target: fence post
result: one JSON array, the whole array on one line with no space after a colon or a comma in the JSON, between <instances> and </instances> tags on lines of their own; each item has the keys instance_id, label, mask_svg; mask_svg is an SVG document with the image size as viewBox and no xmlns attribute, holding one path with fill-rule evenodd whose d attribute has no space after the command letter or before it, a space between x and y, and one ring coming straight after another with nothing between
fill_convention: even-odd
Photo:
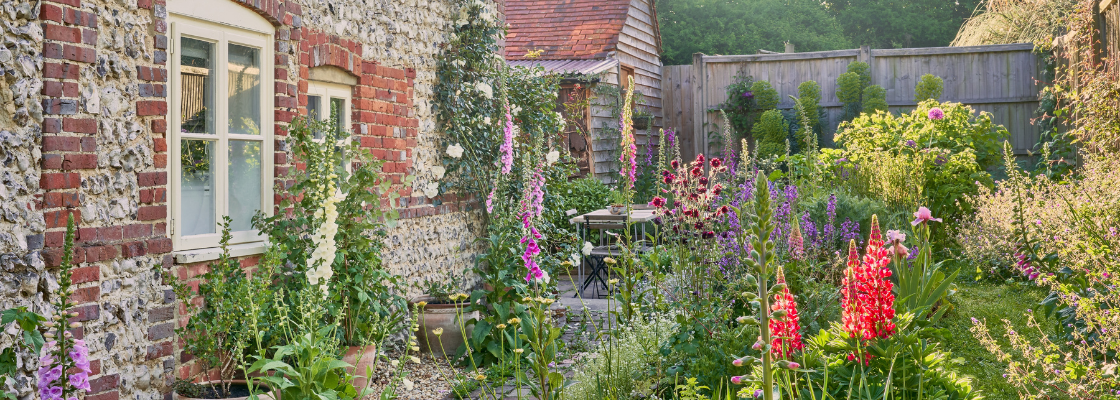
<instances>
[{"instance_id":1,"label":"fence post","mask_svg":"<svg viewBox=\"0 0 1120 400\"><path fill-rule=\"evenodd\" d=\"M863 62L868 64L869 68L869 73L871 73L871 76L874 77L874 75L871 71L872 63L873 59L872 52L870 47L866 45L860 47L858 56L857 57L857 61ZM872 84L876 84L873 81Z\"/></svg>"},{"instance_id":2,"label":"fence post","mask_svg":"<svg viewBox=\"0 0 1120 400\"><path fill-rule=\"evenodd\" d=\"M689 160L697 154L703 153L706 142L704 138L704 125L707 116L706 85L706 76L707 72L704 63L704 53L694 53L691 71L691 75L693 87L693 111L694 115L693 130L691 136L692 143L691 149L692 153L686 156L682 153L682 160Z\"/></svg>"}]
</instances>

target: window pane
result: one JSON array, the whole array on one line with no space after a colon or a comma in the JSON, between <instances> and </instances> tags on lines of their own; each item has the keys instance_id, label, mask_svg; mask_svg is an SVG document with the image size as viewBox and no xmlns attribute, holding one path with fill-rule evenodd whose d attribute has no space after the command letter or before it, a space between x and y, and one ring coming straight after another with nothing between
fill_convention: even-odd
<instances>
[{"instance_id":1,"label":"window pane","mask_svg":"<svg viewBox=\"0 0 1120 400\"><path fill-rule=\"evenodd\" d=\"M181 132L188 133L215 133L213 127L214 81L213 68L214 54L213 43L206 42L201 40L184 37L181 40L181 47L180 72L182 88L181 93Z\"/></svg>"},{"instance_id":2,"label":"window pane","mask_svg":"<svg viewBox=\"0 0 1120 400\"><path fill-rule=\"evenodd\" d=\"M247 47L231 43L228 50L229 86L229 132L236 134L260 134L260 53L259 49Z\"/></svg>"},{"instance_id":3,"label":"window pane","mask_svg":"<svg viewBox=\"0 0 1120 400\"><path fill-rule=\"evenodd\" d=\"M348 130L345 126L345 100L340 98L331 98L331 113L336 131L342 132Z\"/></svg>"},{"instance_id":4,"label":"window pane","mask_svg":"<svg viewBox=\"0 0 1120 400\"><path fill-rule=\"evenodd\" d=\"M182 234L186 236L212 233L216 233L215 200L215 177L213 169L215 152L214 151L215 141L182 139L181 144L181 162L182 188L181 203Z\"/></svg>"},{"instance_id":5,"label":"window pane","mask_svg":"<svg viewBox=\"0 0 1120 400\"><path fill-rule=\"evenodd\" d=\"M317 95L308 95L308 118L312 121L317 121L323 119L322 114L322 98ZM313 132L313 136L315 139L319 139L323 137L322 133L317 130Z\"/></svg>"},{"instance_id":6,"label":"window pane","mask_svg":"<svg viewBox=\"0 0 1120 400\"><path fill-rule=\"evenodd\" d=\"M262 173L261 142L255 141L229 140L229 214L232 220L231 225L231 231L246 231L252 229L251 219L261 209Z\"/></svg>"}]
</instances>

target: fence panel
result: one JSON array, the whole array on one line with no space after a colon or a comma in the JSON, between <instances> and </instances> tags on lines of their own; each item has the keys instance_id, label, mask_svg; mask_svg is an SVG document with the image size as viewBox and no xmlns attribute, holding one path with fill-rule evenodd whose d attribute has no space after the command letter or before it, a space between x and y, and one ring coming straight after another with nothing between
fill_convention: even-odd
<instances>
[{"instance_id":1,"label":"fence panel","mask_svg":"<svg viewBox=\"0 0 1120 400\"><path fill-rule=\"evenodd\" d=\"M673 99L665 104L667 126L677 128L681 140L683 157L693 156L698 152L709 153L709 133L717 131L722 124L715 110L728 98L727 88L740 75L768 81L777 89L782 100L778 107L785 110L794 107L790 95L796 96L798 84L812 79L820 85L825 119L821 145L829 145L843 114L842 105L836 95L836 80L854 60L869 63L872 83L884 87L890 111L901 112L914 108L914 88L921 76L928 73L941 77L946 82L941 101L967 104L978 110L992 113L994 122L1005 126L1011 134L1010 140L1017 154L1026 154L1037 142L1041 130L1030 122L1038 105L1038 93L1041 88L1036 82L1042 65L1030 43L986 46L902 49L858 49L818 52L721 56L695 55L691 66L666 66L668 91Z\"/></svg>"}]
</instances>

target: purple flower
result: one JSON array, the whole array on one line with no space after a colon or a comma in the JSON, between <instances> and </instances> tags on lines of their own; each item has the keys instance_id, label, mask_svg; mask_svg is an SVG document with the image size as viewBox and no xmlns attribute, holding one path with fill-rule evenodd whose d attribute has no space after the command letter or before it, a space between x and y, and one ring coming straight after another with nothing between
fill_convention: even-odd
<instances>
[{"instance_id":1,"label":"purple flower","mask_svg":"<svg viewBox=\"0 0 1120 400\"><path fill-rule=\"evenodd\" d=\"M85 390L90 392L90 384L87 373L83 372L80 372L69 376L69 381L71 386L77 389Z\"/></svg>"},{"instance_id":2,"label":"purple flower","mask_svg":"<svg viewBox=\"0 0 1120 400\"><path fill-rule=\"evenodd\" d=\"M787 185L784 189L784 191L787 201L792 202L798 199L798 190L797 186L790 184L792 185Z\"/></svg>"},{"instance_id":3,"label":"purple flower","mask_svg":"<svg viewBox=\"0 0 1120 400\"><path fill-rule=\"evenodd\" d=\"M753 93L750 91L748 91L743 93L743 97L749 98L747 99L753 98Z\"/></svg>"},{"instance_id":4,"label":"purple flower","mask_svg":"<svg viewBox=\"0 0 1120 400\"><path fill-rule=\"evenodd\" d=\"M944 114L943 110L937 107L931 108L928 114L929 119L934 120L940 120L944 118Z\"/></svg>"},{"instance_id":5,"label":"purple flower","mask_svg":"<svg viewBox=\"0 0 1120 400\"><path fill-rule=\"evenodd\" d=\"M907 140L904 144L908 147L915 148L917 144L916 143L914 140Z\"/></svg>"},{"instance_id":6,"label":"purple flower","mask_svg":"<svg viewBox=\"0 0 1120 400\"><path fill-rule=\"evenodd\" d=\"M842 243L847 243L852 240L856 240L860 239L860 227L858 221L853 221L849 218L846 218L844 224L843 222L841 226L840 233Z\"/></svg>"}]
</instances>

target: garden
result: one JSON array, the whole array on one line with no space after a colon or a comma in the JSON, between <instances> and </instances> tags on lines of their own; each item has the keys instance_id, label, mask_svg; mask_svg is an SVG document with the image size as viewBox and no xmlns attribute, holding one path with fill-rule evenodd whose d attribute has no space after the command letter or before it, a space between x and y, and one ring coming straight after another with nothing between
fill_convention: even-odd
<instances>
[{"instance_id":1,"label":"garden","mask_svg":"<svg viewBox=\"0 0 1120 400\"><path fill-rule=\"evenodd\" d=\"M846 112L832 148L821 147L820 87L818 82L801 83L793 110L778 110L779 95L768 82L744 76L728 88L715 152L681 160L680 139L666 128L640 144L633 125L633 78L619 92L616 166L611 184L593 176L572 178L579 171L559 135L577 117L556 112L560 78L534 69L508 67L496 54L504 28L483 3L472 3L439 65L438 112L442 165L418 171L400 183L381 178L381 163L354 143L341 145L345 133L332 121L295 120L287 142L304 167L292 170L280 207L284 212L252 219L270 245L258 264L247 269L228 249L230 220L225 220L224 254L193 281L171 279L181 308L192 316L177 332L198 374L175 382L176 397L278 399L736 399L1120 399L1120 255L1120 158L1115 157L1120 129L1116 84L1107 80L1116 67L1082 56L1080 68L1100 72L1062 75L1062 64L1047 51L1051 74L1037 120L1048 128L1034 155L1013 154L1006 129L964 104L940 101L943 80L929 74L918 81L913 109L888 112L881 87L867 84L865 63L853 62L836 83ZM398 183L427 194L457 193L474 196L487 224L473 268L453 278L408 284L382 265L381 253L398 213L381 205L399 195ZM91 386L87 345L69 331L82 324L15 309L3 312L3 323L20 327L20 349L40 354L36 385L42 399L76 399ZM75 229L71 215L54 308L74 314L70 276ZM612 208L611 227L592 230L572 217ZM15 348L0 351L0 379L15 368ZM603 278L582 291L589 270ZM639 211L651 214L648 222L631 217Z\"/></svg>"}]
</instances>

